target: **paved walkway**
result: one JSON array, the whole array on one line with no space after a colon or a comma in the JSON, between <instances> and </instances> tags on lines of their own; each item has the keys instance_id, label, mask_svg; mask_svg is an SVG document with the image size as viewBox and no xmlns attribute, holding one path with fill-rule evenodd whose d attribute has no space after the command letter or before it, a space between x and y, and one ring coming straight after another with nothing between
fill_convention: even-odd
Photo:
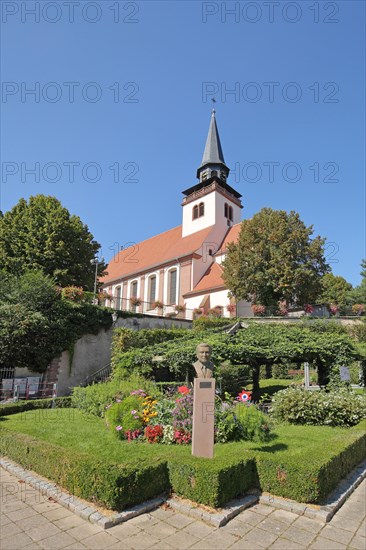
<instances>
[{"instance_id":1,"label":"paved walkway","mask_svg":"<svg viewBox=\"0 0 366 550\"><path fill-rule=\"evenodd\" d=\"M360 485L330 522L326 525L305 517L259 504L243 512L225 526L218 529L163 507L105 531L79 517L1 468L1 550L40 549L93 549L97 550L108 549L177 549L224 550L228 548L253 550L266 548L293 550L307 548L322 550L350 549L366 550L366 480Z\"/></svg>"}]
</instances>

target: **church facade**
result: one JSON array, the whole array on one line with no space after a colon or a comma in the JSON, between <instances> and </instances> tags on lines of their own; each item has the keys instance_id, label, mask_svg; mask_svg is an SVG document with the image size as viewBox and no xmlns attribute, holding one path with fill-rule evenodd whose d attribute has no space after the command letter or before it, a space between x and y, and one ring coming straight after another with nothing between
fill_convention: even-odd
<instances>
[{"instance_id":1,"label":"church facade","mask_svg":"<svg viewBox=\"0 0 366 550\"><path fill-rule=\"evenodd\" d=\"M201 314L213 313L228 317L237 315L251 316L250 303L242 302L234 306L230 299L222 277L222 264L228 243L236 241L240 230L242 204L240 194L227 183L230 170L225 163L216 122L215 110L213 110L201 165L197 171L197 184L183 191L182 212L182 224L170 230L150 238L119 252L109 263L107 269L108 274L102 279L103 290L113 298L106 303L114 308L152 315L176 315L190 319Z\"/></svg>"}]
</instances>

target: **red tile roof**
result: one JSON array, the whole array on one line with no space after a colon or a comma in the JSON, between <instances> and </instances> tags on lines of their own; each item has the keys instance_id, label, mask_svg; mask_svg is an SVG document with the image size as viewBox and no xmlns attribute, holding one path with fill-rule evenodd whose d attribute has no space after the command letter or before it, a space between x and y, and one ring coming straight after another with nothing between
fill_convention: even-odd
<instances>
[{"instance_id":1,"label":"red tile roof","mask_svg":"<svg viewBox=\"0 0 366 550\"><path fill-rule=\"evenodd\" d=\"M212 230L211 226L186 237L182 238L182 225L172 229L143 241L135 244L128 248L119 252L109 263L107 268L108 274L100 280L105 284L135 274L157 267L175 260L180 257L192 254L197 251L201 255L203 249L199 250Z\"/></svg>"},{"instance_id":2,"label":"red tile roof","mask_svg":"<svg viewBox=\"0 0 366 550\"><path fill-rule=\"evenodd\" d=\"M216 255L219 255L225 252L227 247L227 244L231 242L237 242L238 240L239 233L241 228L241 223L240 223L233 225L229 230L221 245L219 250L217 251Z\"/></svg>"},{"instance_id":3,"label":"red tile roof","mask_svg":"<svg viewBox=\"0 0 366 550\"><path fill-rule=\"evenodd\" d=\"M213 290L224 289L225 285L222 276L223 269L218 263L214 262L208 269L197 284L193 290L185 294L184 297L194 294L202 294Z\"/></svg>"}]
</instances>

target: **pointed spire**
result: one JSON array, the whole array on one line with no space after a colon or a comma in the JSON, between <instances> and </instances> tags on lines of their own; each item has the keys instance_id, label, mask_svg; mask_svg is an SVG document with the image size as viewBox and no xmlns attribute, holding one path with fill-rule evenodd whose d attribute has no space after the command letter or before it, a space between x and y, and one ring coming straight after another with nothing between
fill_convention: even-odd
<instances>
[{"instance_id":1,"label":"pointed spire","mask_svg":"<svg viewBox=\"0 0 366 550\"><path fill-rule=\"evenodd\" d=\"M216 122L215 113L216 113L215 109L212 109L212 112L210 124L204 152L201 165L202 166L206 164L216 163L221 163L225 164L225 162L223 154L219 135Z\"/></svg>"},{"instance_id":2,"label":"pointed spire","mask_svg":"<svg viewBox=\"0 0 366 550\"><path fill-rule=\"evenodd\" d=\"M225 163L215 116L216 112L213 107L212 111L209 129L204 152L201 164L197 171L197 177L201 180L210 178L212 170L215 175L221 175L225 182L229 172L229 170Z\"/></svg>"}]
</instances>

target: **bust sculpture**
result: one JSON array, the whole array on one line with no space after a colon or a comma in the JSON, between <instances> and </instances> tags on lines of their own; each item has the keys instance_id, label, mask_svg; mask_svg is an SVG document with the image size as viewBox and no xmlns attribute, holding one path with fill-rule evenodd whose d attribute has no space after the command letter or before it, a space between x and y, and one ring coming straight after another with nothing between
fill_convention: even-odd
<instances>
[{"instance_id":1,"label":"bust sculpture","mask_svg":"<svg viewBox=\"0 0 366 550\"><path fill-rule=\"evenodd\" d=\"M213 376L214 365L210 359L211 358L212 350L211 346L205 343L202 343L197 346L196 351L197 361L193 365L195 369L197 378L212 378Z\"/></svg>"}]
</instances>

